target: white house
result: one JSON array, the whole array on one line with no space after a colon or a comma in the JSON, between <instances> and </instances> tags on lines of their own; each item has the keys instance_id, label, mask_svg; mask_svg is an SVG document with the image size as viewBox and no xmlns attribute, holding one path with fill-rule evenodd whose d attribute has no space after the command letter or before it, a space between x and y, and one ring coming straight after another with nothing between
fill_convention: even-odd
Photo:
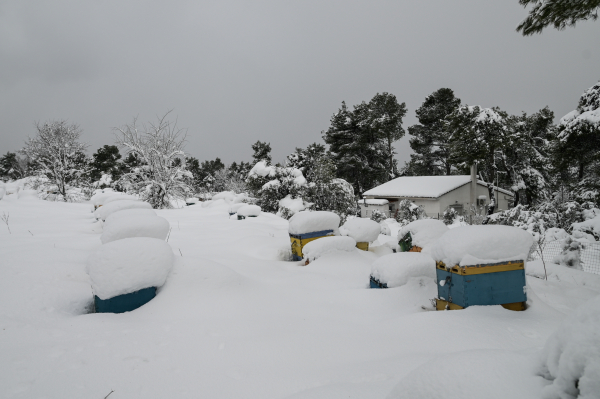
<instances>
[{"instance_id":1,"label":"white house","mask_svg":"<svg viewBox=\"0 0 600 399\"><path fill-rule=\"evenodd\" d=\"M451 176L433 176L399 177L365 192L363 196L364 200L359 203L362 217L370 217L373 208L380 210L382 202L378 204L371 204L373 200L387 200L387 205L390 216L394 216L401 200L407 199L412 201L416 204L423 207L428 216L439 218L448 207L454 208L460 215L469 209L471 204L475 202L480 206L489 204L489 194L487 186L483 181L475 179L468 175L453 175ZM512 192L500 188L494 187L494 195L497 200L495 211L508 210L512 205L514 197Z\"/></svg>"}]
</instances>

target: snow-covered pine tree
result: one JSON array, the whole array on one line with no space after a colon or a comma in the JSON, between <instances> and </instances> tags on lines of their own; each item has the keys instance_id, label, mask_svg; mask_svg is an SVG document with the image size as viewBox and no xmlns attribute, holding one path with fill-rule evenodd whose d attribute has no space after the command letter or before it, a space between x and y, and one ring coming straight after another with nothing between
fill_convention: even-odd
<instances>
[{"instance_id":1,"label":"snow-covered pine tree","mask_svg":"<svg viewBox=\"0 0 600 399\"><path fill-rule=\"evenodd\" d=\"M428 96L416 112L419 123L408 128L409 135L411 135L410 144L411 148L414 152L408 165L409 175L450 175L452 171L450 160L449 140L450 134L445 127L445 118L456 110L461 105L461 100L455 97L453 91L448 88L441 88Z\"/></svg>"},{"instance_id":2,"label":"snow-covered pine tree","mask_svg":"<svg viewBox=\"0 0 600 399\"><path fill-rule=\"evenodd\" d=\"M142 199L148 202L155 208L172 208L171 200L176 199L184 200L191 190L187 182L192 175L186 168L186 160L184 151L185 135L183 130L178 128L176 123L167 121L168 111L163 117L158 119L157 123L143 124L139 127L135 118L132 123L120 128L115 128L118 137L117 144L124 148L127 154L132 154L140 161L141 165L133 168L121 177L120 182L128 191L139 194Z\"/></svg>"},{"instance_id":3,"label":"snow-covered pine tree","mask_svg":"<svg viewBox=\"0 0 600 399\"><path fill-rule=\"evenodd\" d=\"M574 196L581 201L591 200L597 203L600 199L600 81L582 93L577 109L569 113L562 118L558 127L559 132L553 144L554 150L554 160L559 172L574 183L569 189L574 192Z\"/></svg>"},{"instance_id":4,"label":"snow-covered pine tree","mask_svg":"<svg viewBox=\"0 0 600 399\"><path fill-rule=\"evenodd\" d=\"M404 103L398 104L395 96L385 93L376 95L368 104L364 102L355 106L351 112L343 101L342 106L332 117L329 129L323 133L323 138L328 147L336 167L336 175L352 184L355 192L359 194L392 178L397 174L392 143L404 134L401 126L402 118L406 112Z\"/></svg>"},{"instance_id":5,"label":"snow-covered pine tree","mask_svg":"<svg viewBox=\"0 0 600 399\"><path fill-rule=\"evenodd\" d=\"M88 163L84 153L87 146L79 141L82 131L78 125L69 123L65 120L36 124L37 134L34 138L28 138L22 151L28 158L32 165L34 170L47 178L49 183L56 186L60 197L64 202L76 199L69 196L69 189L72 185L76 185L88 171Z\"/></svg>"},{"instance_id":6,"label":"snow-covered pine tree","mask_svg":"<svg viewBox=\"0 0 600 399\"><path fill-rule=\"evenodd\" d=\"M496 154L496 165L500 173L498 179L501 186L508 186L515 194L515 204L524 204L535 205L547 199L550 195L551 181L551 165L549 141L555 133L555 128L553 124L554 114L547 107L531 115L523 114L519 116L509 116L508 121L508 131L505 137L507 141Z\"/></svg>"},{"instance_id":7,"label":"snow-covered pine tree","mask_svg":"<svg viewBox=\"0 0 600 399\"><path fill-rule=\"evenodd\" d=\"M540 33L546 26L553 25L557 30L562 30L569 26L575 26L576 22L582 20L596 20L598 16L598 11L600 7L600 0L571 0L567 1L561 0L519 0L519 4L524 6L533 5L527 17L518 25L517 30L521 32L524 36Z\"/></svg>"},{"instance_id":8,"label":"snow-covered pine tree","mask_svg":"<svg viewBox=\"0 0 600 399\"><path fill-rule=\"evenodd\" d=\"M264 161L270 165L272 161L271 152L271 148L270 143L258 141L256 143L252 144L252 148L254 152L252 156L254 160L253 164L254 166L257 162Z\"/></svg>"},{"instance_id":9,"label":"snow-covered pine tree","mask_svg":"<svg viewBox=\"0 0 600 399\"><path fill-rule=\"evenodd\" d=\"M478 106L462 106L446 118L446 127L450 133L450 162L466 171L473 163L477 163L479 177L487 184L490 201L488 205L488 216L493 213L496 203L493 189L497 171L496 158L510 140L508 136L510 132L507 119L508 115L497 108L482 108Z\"/></svg>"}]
</instances>

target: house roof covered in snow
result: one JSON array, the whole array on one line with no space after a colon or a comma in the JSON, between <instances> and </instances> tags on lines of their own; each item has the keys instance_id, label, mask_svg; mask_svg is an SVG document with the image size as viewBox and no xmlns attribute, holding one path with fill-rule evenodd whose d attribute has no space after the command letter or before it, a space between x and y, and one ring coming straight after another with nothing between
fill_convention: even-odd
<instances>
[{"instance_id":1,"label":"house roof covered in snow","mask_svg":"<svg viewBox=\"0 0 600 399\"><path fill-rule=\"evenodd\" d=\"M399 197L422 198L437 198L457 188L470 183L471 179L470 175L453 175L451 176L411 176L399 177L365 192L362 196L385 197ZM498 191L508 195L513 195L513 193L498 187ZM487 186L483 181L478 180L478 184Z\"/></svg>"}]
</instances>

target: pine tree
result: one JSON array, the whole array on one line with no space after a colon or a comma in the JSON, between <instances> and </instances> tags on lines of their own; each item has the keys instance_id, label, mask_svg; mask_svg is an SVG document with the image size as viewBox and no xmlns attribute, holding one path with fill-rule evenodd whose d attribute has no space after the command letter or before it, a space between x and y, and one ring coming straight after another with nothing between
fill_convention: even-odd
<instances>
[{"instance_id":1,"label":"pine tree","mask_svg":"<svg viewBox=\"0 0 600 399\"><path fill-rule=\"evenodd\" d=\"M252 156L254 160L253 165L260 161L266 161L270 165L272 161L271 152L271 148L270 143L258 141L251 146L254 152Z\"/></svg>"},{"instance_id":2,"label":"pine tree","mask_svg":"<svg viewBox=\"0 0 600 399\"><path fill-rule=\"evenodd\" d=\"M90 163L90 176L92 180L97 181L105 174L111 174L112 180L116 181L120 177L121 173L119 166L119 161L121 158L118 147L114 145L105 145L99 149L98 149L96 153L92 154L92 159Z\"/></svg>"},{"instance_id":3,"label":"pine tree","mask_svg":"<svg viewBox=\"0 0 600 399\"><path fill-rule=\"evenodd\" d=\"M467 171L470 166L476 162L479 176L487 183L490 202L488 206L488 214L493 213L496 204L494 194L493 186L498 168L496 164L496 157L498 152L502 152L504 146L510 141L508 137L507 114L497 108L481 108L477 106L461 106L455 112L448 116L446 125L450 134L450 161L460 169Z\"/></svg>"},{"instance_id":4,"label":"pine tree","mask_svg":"<svg viewBox=\"0 0 600 399\"><path fill-rule=\"evenodd\" d=\"M577 109L564 116L561 120L558 128L559 132L553 142L554 154L554 159L558 169L563 175L570 176L570 180L577 183L571 188L577 192L576 196L590 200L600 199L600 148L600 81L585 91L581 97Z\"/></svg>"},{"instance_id":5,"label":"pine tree","mask_svg":"<svg viewBox=\"0 0 600 399\"><path fill-rule=\"evenodd\" d=\"M361 195L364 191L387 181L397 175L396 164L393 158L394 152L391 144L405 133L401 127L402 117L406 112L404 103L398 104L395 97L387 93L378 94L368 103L363 102L350 111L344 102L339 110L332 116L330 128L323 133L323 139L329 146L329 151L335 164L337 176L352 184L355 192Z\"/></svg>"},{"instance_id":6,"label":"pine tree","mask_svg":"<svg viewBox=\"0 0 600 399\"><path fill-rule=\"evenodd\" d=\"M460 106L461 100L455 97L453 91L448 88L441 88L427 97L416 113L419 123L408 128L409 135L413 136L410 140L410 146L414 152L408 165L408 175L451 175L452 167L450 161L449 140L450 134L445 127L445 118L452 113Z\"/></svg>"},{"instance_id":7,"label":"pine tree","mask_svg":"<svg viewBox=\"0 0 600 399\"><path fill-rule=\"evenodd\" d=\"M519 0L519 3L525 7L531 4L534 7L529 11L529 15L521 22L517 28L524 36L540 33L545 28L550 25L559 30L563 30L567 26L575 26L576 22L582 20L596 20L598 16L598 10L600 7L600 0Z\"/></svg>"}]
</instances>

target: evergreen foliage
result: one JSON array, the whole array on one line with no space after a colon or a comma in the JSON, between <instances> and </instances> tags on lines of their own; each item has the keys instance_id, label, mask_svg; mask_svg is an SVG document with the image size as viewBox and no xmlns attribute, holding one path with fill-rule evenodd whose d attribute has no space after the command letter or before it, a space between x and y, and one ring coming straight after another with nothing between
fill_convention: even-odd
<instances>
[{"instance_id":1,"label":"evergreen foliage","mask_svg":"<svg viewBox=\"0 0 600 399\"><path fill-rule=\"evenodd\" d=\"M529 12L528 16L518 25L517 30L525 36L540 32L548 26L553 25L555 29L562 30L569 26L575 26L576 22L589 19L596 20L598 16L598 10L600 7L600 0L519 0L519 4L525 7L532 4L533 8Z\"/></svg>"},{"instance_id":2,"label":"evergreen foliage","mask_svg":"<svg viewBox=\"0 0 600 399\"><path fill-rule=\"evenodd\" d=\"M414 221L428 218L423 208L415 204L411 200L405 199L399 202L397 214L394 216L397 222L404 226Z\"/></svg>"},{"instance_id":3,"label":"evergreen foliage","mask_svg":"<svg viewBox=\"0 0 600 399\"><path fill-rule=\"evenodd\" d=\"M123 167L120 161L122 157L117 146L113 145L105 145L92 154L90 165L90 170L89 174L92 181L97 181L101 179L103 175L110 175L113 181L118 180L123 172Z\"/></svg>"},{"instance_id":4,"label":"evergreen foliage","mask_svg":"<svg viewBox=\"0 0 600 399\"><path fill-rule=\"evenodd\" d=\"M343 101L342 106L332 117L329 129L323 133L323 138L328 147L336 167L336 175L352 184L355 192L361 195L365 191L398 176L396 161L392 158L395 153L392 144L403 136L402 119L406 112L405 103L399 104L395 96L387 93L378 94L368 103L363 102L350 111Z\"/></svg>"},{"instance_id":5,"label":"evergreen foliage","mask_svg":"<svg viewBox=\"0 0 600 399\"><path fill-rule=\"evenodd\" d=\"M26 176L28 167L28 161L26 157L20 157L17 153L7 152L6 154L0 157L0 180L14 180L22 178Z\"/></svg>"},{"instance_id":6,"label":"evergreen foliage","mask_svg":"<svg viewBox=\"0 0 600 399\"><path fill-rule=\"evenodd\" d=\"M372 211L372 213L370 219L375 221L379 223L382 221L387 219L387 215L383 212L379 210L376 209Z\"/></svg>"},{"instance_id":7,"label":"evergreen foliage","mask_svg":"<svg viewBox=\"0 0 600 399\"><path fill-rule=\"evenodd\" d=\"M258 141L256 143L252 144L252 148L254 152L252 156L254 160L253 165L261 161L266 161L270 165L272 161L271 152L271 148L270 143Z\"/></svg>"},{"instance_id":8,"label":"evergreen foliage","mask_svg":"<svg viewBox=\"0 0 600 399\"><path fill-rule=\"evenodd\" d=\"M407 171L409 175L450 175L452 171L452 165L450 161L450 152L449 143L450 133L446 130L445 118L456 110L461 105L461 100L455 97L453 91L448 88L441 88L427 97L416 113L419 123L408 128L409 135L411 135L410 146L413 152Z\"/></svg>"}]
</instances>

